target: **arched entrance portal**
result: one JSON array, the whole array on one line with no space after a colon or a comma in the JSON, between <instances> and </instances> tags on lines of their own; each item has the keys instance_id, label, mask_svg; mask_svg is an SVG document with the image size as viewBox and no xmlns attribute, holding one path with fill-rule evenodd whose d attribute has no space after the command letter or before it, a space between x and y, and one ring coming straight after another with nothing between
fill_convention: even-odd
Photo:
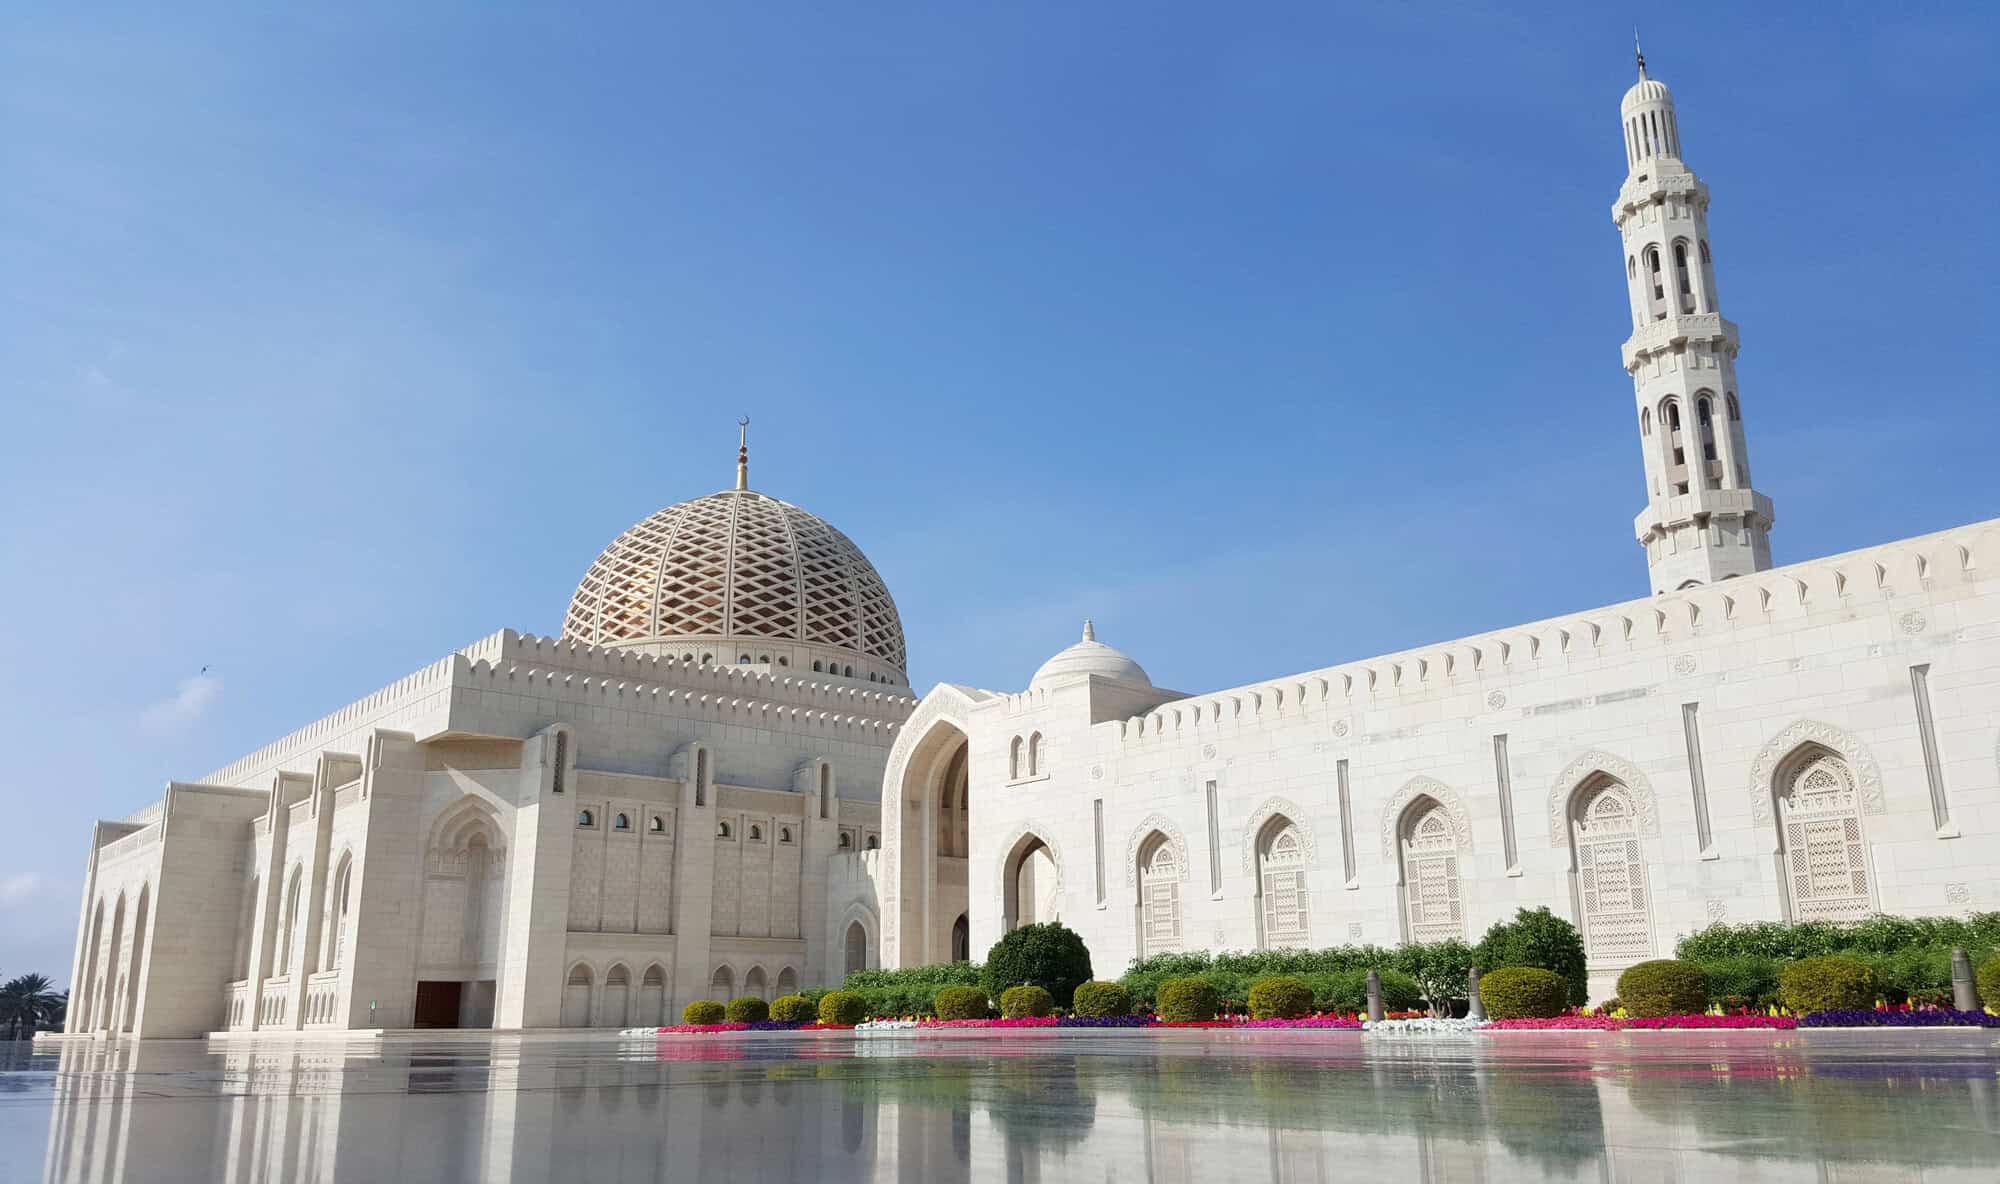
<instances>
[{"instance_id":1,"label":"arched entrance portal","mask_svg":"<svg viewBox=\"0 0 2000 1184\"><path fill-rule=\"evenodd\" d=\"M1059 865L1053 852L1039 836L1030 833L1022 838L1008 855L1003 872L1003 915L1005 930L1009 931L1026 925L1060 920L1061 883Z\"/></svg>"},{"instance_id":2,"label":"arched entrance portal","mask_svg":"<svg viewBox=\"0 0 2000 1184\"><path fill-rule=\"evenodd\" d=\"M885 853L883 870L893 896L882 904L879 965L890 968L945 962L954 956L954 923L969 912L967 861L971 844L969 774L971 755L964 725L973 698L957 688L943 685L932 692L906 725L891 752L885 772L881 815Z\"/></svg>"}]
</instances>

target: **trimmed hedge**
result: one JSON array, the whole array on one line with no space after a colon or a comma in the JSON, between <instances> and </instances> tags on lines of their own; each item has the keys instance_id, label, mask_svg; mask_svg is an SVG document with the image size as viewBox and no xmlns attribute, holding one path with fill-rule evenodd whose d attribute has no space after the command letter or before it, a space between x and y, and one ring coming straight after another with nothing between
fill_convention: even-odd
<instances>
[{"instance_id":1,"label":"trimmed hedge","mask_svg":"<svg viewBox=\"0 0 2000 1184\"><path fill-rule=\"evenodd\" d=\"M1122 986L1114 982L1093 981L1080 984L1073 995L1072 1012L1077 1016L1100 1017L1126 1016L1132 1013L1133 1002L1130 993Z\"/></svg>"},{"instance_id":2,"label":"trimmed hedge","mask_svg":"<svg viewBox=\"0 0 2000 1184\"><path fill-rule=\"evenodd\" d=\"M1502 967L1481 976L1480 994L1488 1016L1494 1019L1551 1018L1561 1015L1569 1004L1570 984L1561 974L1537 967Z\"/></svg>"},{"instance_id":3,"label":"trimmed hedge","mask_svg":"<svg viewBox=\"0 0 2000 1184\"><path fill-rule=\"evenodd\" d=\"M1220 994L1212 984L1202 978L1190 977L1168 980L1160 985L1157 994L1157 1013L1162 1021L1172 1023L1205 1022L1214 1020L1221 1001Z\"/></svg>"},{"instance_id":4,"label":"trimmed hedge","mask_svg":"<svg viewBox=\"0 0 2000 1184\"><path fill-rule=\"evenodd\" d=\"M1625 970L1617 981L1617 995L1627 1015L1640 1018L1701 1013L1709 1006L1710 994L1707 976L1699 965L1686 961L1661 959L1639 963Z\"/></svg>"},{"instance_id":5,"label":"trimmed hedge","mask_svg":"<svg viewBox=\"0 0 2000 1184\"><path fill-rule=\"evenodd\" d=\"M806 996L794 994L780 997L772 1002L769 1009L770 1019L784 1022L799 1023L812 1022L816 1017L816 1005Z\"/></svg>"},{"instance_id":6,"label":"trimmed hedge","mask_svg":"<svg viewBox=\"0 0 2000 1184\"><path fill-rule=\"evenodd\" d=\"M1290 1019L1303 1017L1311 1011L1314 1002L1312 988L1300 978L1289 976L1280 976L1257 980L1251 987L1246 997L1253 1019L1283 1018Z\"/></svg>"},{"instance_id":7,"label":"trimmed hedge","mask_svg":"<svg viewBox=\"0 0 2000 1184\"><path fill-rule=\"evenodd\" d=\"M727 1007L727 1020L732 1023L757 1023L766 1021L771 1017L768 1003L760 997L744 996L731 1000Z\"/></svg>"},{"instance_id":8,"label":"trimmed hedge","mask_svg":"<svg viewBox=\"0 0 2000 1184\"><path fill-rule=\"evenodd\" d=\"M868 1017L868 1004L862 995L851 991L841 990L827 993L820 999L818 1013L819 1023L828 1025L851 1026L859 1023Z\"/></svg>"},{"instance_id":9,"label":"trimmed hedge","mask_svg":"<svg viewBox=\"0 0 2000 1184\"><path fill-rule=\"evenodd\" d=\"M1975 983L1983 1005L1990 1008L2000 1008L2000 953L1978 963L1975 972Z\"/></svg>"},{"instance_id":10,"label":"trimmed hedge","mask_svg":"<svg viewBox=\"0 0 2000 1184\"><path fill-rule=\"evenodd\" d=\"M1786 960L1837 954L1889 953L1922 947L2000 950L2000 912L1984 912L1962 917L1933 917L1911 918L1883 915L1852 924L1815 921L1796 923L1758 922L1735 925L1717 924L1683 938L1676 945L1676 956L1705 963L1723 957L1750 955Z\"/></svg>"},{"instance_id":11,"label":"trimmed hedge","mask_svg":"<svg viewBox=\"0 0 2000 1184\"><path fill-rule=\"evenodd\" d=\"M1586 954L1582 935L1575 925L1544 908L1518 910L1514 920L1493 924L1475 949L1479 966L1489 969L1536 968L1552 972L1564 980L1568 1005L1581 1005L1586 1001L1588 980Z\"/></svg>"},{"instance_id":12,"label":"trimmed hedge","mask_svg":"<svg viewBox=\"0 0 2000 1184\"><path fill-rule=\"evenodd\" d=\"M1874 971L1863 962L1843 956L1823 956L1803 959L1783 968L1779 977L1779 1001L1789 1011L1800 1015L1829 1010L1863 1010L1872 1008L1878 995Z\"/></svg>"},{"instance_id":13,"label":"trimmed hedge","mask_svg":"<svg viewBox=\"0 0 2000 1184\"><path fill-rule=\"evenodd\" d=\"M1727 1007L1765 1007L1776 1001L1780 963L1774 959L1758 955L1735 955L1699 963L1707 976L1711 1000Z\"/></svg>"},{"instance_id":14,"label":"trimmed hedge","mask_svg":"<svg viewBox=\"0 0 2000 1184\"><path fill-rule=\"evenodd\" d=\"M968 986L953 986L940 989L934 997L934 1011L939 1020L967 1020L987 1018L989 1010L987 997L981 988Z\"/></svg>"},{"instance_id":15,"label":"trimmed hedge","mask_svg":"<svg viewBox=\"0 0 2000 1184\"><path fill-rule=\"evenodd\" d=\"M1007 987L1033 985L1044 989L1058 1006L1069 1007L1076 987L1093 978L1090 955L1080 936L1058 922L1024 925L1004 935L989 951L980 982L989 997L1003 997Z\"/></svg>"},{"instance_id":16,"label":"trimmed hedge","mask_svg":"<svg viewBox=\"0 0 2000 1184\"><path fill-rule=\"evenodd\" d=\"M931 1015L936 992L946 986L980 986L982 968L976 963L941 963L895 970L860 970L847 975L842 989L859 994L865 1001L868 1015L880 1018Z\"/></svg>"},{"instance_id":17,"label":"trimmed hedge","mask_svg":"<svg viewBox=\"0 0 2000 1184\"><path fill-rule=\"evenodd\" d=\"M721 1002L709 1000L691 1002L685 1007L682 1014L682 1022L689 1025L710 1025L723 1023L726 1017L726 1006Z\"/></svg>"},{"instance_id":18,"label":"trimmed hedge","mask_svg":"<svg viewBox=\"0 0 2000 1184\"><path fill-rule=\"evenodd\" d=\"M1008 988L1000 994L1001 1016L1008 1019L1049 1016L1053 1013L1055 1004L1050 992L1035 984L1026 984Z\"/></svg>"}]
</instances>

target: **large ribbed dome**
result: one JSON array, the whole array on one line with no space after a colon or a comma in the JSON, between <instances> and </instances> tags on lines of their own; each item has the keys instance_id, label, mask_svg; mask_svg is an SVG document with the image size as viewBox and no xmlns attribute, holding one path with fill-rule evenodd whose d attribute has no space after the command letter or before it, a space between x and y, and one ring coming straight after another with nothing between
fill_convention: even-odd
<instances>
[{"instance_id":1,"label":"large ribbed dome","mask_svg":"<svg viewBox=\"0 0 2000 1184\"><path fill-rule=\"evenodd\" d=\"M873 565L844 534L804 509L750 490L730 490L666 507L625 531L590 566L571 601L563 628L563 636L590 643L635 647L726 664L745 662L817 670L901 684L906 681L906 643L894 600Z\"/></svg>"}]
</instances>

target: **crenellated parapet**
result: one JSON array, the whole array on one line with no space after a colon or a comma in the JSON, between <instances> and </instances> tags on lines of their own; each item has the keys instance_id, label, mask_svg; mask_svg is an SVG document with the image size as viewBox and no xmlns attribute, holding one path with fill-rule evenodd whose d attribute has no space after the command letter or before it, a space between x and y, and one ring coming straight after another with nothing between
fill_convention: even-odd
<instances>
[{"instance_id":1,"label":"crenellated parapet","mask_svg":"<svg viewBox=\"0 0 2000 1184\"><path fill-rule=\"evenodd\" d=\"M1284 678L1170 701L1141 715L1109 723L1122 747L1277 720L1346 714L1353 710L1491 686L1496 692L1508 680L1570 670L1576 663L1628 656L1683 660L1676 651L1692 643L1806 622L1825 613L1890 612L1899 599L1936 596L2000 572L2000 520L1991 520L1910 540L1775 569L1732 580ZM1915 607L1895 615L1887 627L1908 636L1936 625Z\"/></svg>"},{"instance_id":2,"label":"crenellated parapet","mask_svg":"<svg viewBox=\"0 0 2000 1184\"><path fill-rule=\"evenodd\" d=\"M919 700L905 692L796 673L775 672L763 667L706 663L559 638L502 630L458 651L460 655L475 665L482 661L494 669L524 668L599 685L643 686L663 691L689 692L716 700L753 700L763 704L809 710L821 715L896 720L906 717Z\"/></svg>"}]
</instances>

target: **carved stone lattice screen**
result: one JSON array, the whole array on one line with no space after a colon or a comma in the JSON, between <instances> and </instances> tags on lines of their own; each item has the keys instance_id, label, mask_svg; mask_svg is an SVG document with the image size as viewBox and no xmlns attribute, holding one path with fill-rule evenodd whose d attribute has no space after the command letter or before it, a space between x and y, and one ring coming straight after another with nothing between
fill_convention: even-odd
<instances>
[{"instance_id":1,"label":"carved stone lattice screen","mask_svg":"<svg viewBox=\"0 0 2000 1184\"><path fill-rule=\"evenodd\" d=\"M1611 780L1582 793L1571 821L1578 879L1577 888L1589 965L1607 969L1625 967L1649 957L1651 950L1651 923L1647 877L1637 826L1637 814L1630 794L1622 784Z\"/></svg>"},{"instance_id":2,"label":"carved stone lattice screen","mask_svg":"<svg viewBox=\"0 0 2000 1184\"><path fill-rule=\"evenodd\" d=\"M1796 920L1861 920L1875 911L1854 779L1843 761L1829 754L1802 763L1785 783L1780 804L1789 886Z\"/></svg>"},{"instance_id":3,"label":"carved stone lattice screen","mask_svg":"<svg viewBox=\"0 0 2000 1184\"><path fill-rule=\"evenodd\" d=\"M1442 805L1433 805L1412 821L1402 842L1409 939L1418 942L1437 941L1465 936L1458 847L1451 819Z\"/></svg>"},{"instance_id":4,"label":"carved stone lattice screen","mask_svg":"<svg viewBox=\"0 0 2000 1184\"><path fill-rule=\"evenodd\" d=\"M1265 942L1267 946L1294 946L1306 944L1310 935L1309 895L1307 886L1305 850L1295 826L1285 825L1271 836L1260 858L1260 885L1262 898Z\"/></svg>"},{"instance_id":5,"label":"carved stone lattice screen","mask_svg":"<svg viewBox=\"0 0 2000 1184\"><path fill-rule=\"evenodd\" d=\"M1180 949L1183 924L1178 853L1171 841L1157 837L1142 858L1141 883L1141 923L1142 955L1147 956Z\"/></svg>"}]
</instances>

